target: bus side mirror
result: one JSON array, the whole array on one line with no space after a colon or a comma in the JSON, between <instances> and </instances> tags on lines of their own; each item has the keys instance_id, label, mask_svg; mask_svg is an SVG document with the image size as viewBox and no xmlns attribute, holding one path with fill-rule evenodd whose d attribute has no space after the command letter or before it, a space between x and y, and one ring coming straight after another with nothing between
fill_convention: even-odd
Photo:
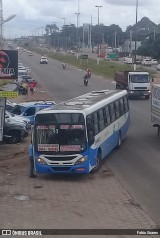
<instances>
[{"instance_id":1,"label":"bus side mirror","mask_svg":"<svg viewBox=\"0 0 160 238\"><path fill-rule=\"evenodd\" d=\"M154 82L154 78L152 78L151 81Z\"/></svg>"}]
</instances>

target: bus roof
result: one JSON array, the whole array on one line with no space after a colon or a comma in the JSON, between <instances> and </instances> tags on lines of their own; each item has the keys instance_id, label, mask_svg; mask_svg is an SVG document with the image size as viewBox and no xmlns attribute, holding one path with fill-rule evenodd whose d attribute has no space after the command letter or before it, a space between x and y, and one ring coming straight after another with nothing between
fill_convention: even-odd
<instances>
[{"instance_id":1,"label":"bus roof","mask_svg":"<svg viewBox=\"0 0 160 238\"><path fill-rule=\"evenodd\" d=\"M149 75L149 73L144 71L132 71L134 72L129 72L129 74L134 75L138 75L136 74L143 75Z\"/></svg>"},{"instance_id":2,"label":"bus roof","mask_svg":"<svg viewBox=\"0 0 160 238\"><path fill-rule=\"evenodd\" d=\"M100 90L98 91L93 91L75 98L69 100L55 105L43 110L40 111L36 114L53 113L59 113L63 110L65 112L82 111L86 114L88 114L106 105L107 102L108 104L128 94L126 90L119 91L117 90Z\"/></svg>"}]
</instances>

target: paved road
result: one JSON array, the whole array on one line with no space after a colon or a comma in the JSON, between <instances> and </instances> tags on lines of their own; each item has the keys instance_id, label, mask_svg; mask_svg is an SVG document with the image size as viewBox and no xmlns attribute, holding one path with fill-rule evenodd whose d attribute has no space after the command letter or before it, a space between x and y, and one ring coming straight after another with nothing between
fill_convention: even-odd
<instances>
[{"instance_id":1,"label":"paved road","mask_svg":"<svg viewBox=\"0 0 160 238\"><path fill-rule=\"evenodd\" d=\"M122 146L122 149L118 152L114 151L105 162L104 167L109 167L127 191L133 196L135 200L150 216L156 223L160 226L160 172L160 140L157 136L156 131L152 126L150 120L150 101L144 100L130 100L131 118L132 124L127 139ZM68 99L85 93L92 90L109 88L110 89L114 88L114 84L104 79L94 76L92 78L87 88L83 86L83 79L84 72L83 72L72 67L67 67L67 70L63 71L60 62L49 59L49 65L39 65L40 56L35 54L32 58L24 53L21 57L21 61L32 69L35 75L43 85L46 90L52 95L54 99L59 101Z\"/></svg>"}]
</instances>

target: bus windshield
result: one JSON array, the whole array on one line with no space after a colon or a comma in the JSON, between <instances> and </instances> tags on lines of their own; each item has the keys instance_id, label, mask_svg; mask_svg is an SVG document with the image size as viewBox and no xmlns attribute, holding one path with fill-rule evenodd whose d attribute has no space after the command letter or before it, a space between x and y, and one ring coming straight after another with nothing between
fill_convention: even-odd
<instances>
[{"instance_id":1,"label":"bus windshield","mask_svg":"<svg viewBox=\"0 0 160 238\"><path fill-rule=\"evenodd\" d=\"M41 115L37 115L36 121L39 122L36 124L35 131L35 147L36 151L41 152L47 152L47 154L52 153L58 154L69 153L79 153L85 150L86 144L86 136L85 129L84 118L82 114L76 115L65 115L53 114L49 116L48 114L45 114ZM49 120L47 120L42 116L47 116ZM42 122L45 120L47 123Z\"/></svg>"},{"instance_id":2,"label":"bus windshield","mask_svg":"<svg viewBox=\"0 0 160 238\"><path fill-rule=\"evenodd\" d=\"M136 74L138 75L134 74L136 75L131 75L131 82L134 83L148 83L149 81L149 75L145 74L138 74L140 75Z\"/></svg>"}]
</instances>

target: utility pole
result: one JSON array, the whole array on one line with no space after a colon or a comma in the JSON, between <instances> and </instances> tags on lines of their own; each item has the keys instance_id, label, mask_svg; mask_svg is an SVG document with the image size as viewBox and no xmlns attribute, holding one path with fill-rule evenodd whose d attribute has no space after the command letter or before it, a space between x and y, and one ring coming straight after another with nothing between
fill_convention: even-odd
<instances>
[{"instance_id":1,"label":"utility pole","mask_svg":"<svg viewBox=\"0 0 160 238\"><path fill-rule=\"evenodd\" d=\"M92 48L92 16L91 14L91 19L90 32L90 48Z\"/></svg>"},{"instance_id":2,"label":"utility pole","mask_svg":"<svg viewBox=\"0 0 160 238\"><path fill-rule=\"evenodd\" d=\"M131 56L132 53L132 29L130 29L130 45L129 50Z\"/></svg>"},{"instance_id":3,"label":"utility pole","mask_svg":"<svg viewBox=\"0 0 160 238\"><path fill-rule=\"evenodd\" d=\"M44 27L41 27L42 31L42 37L43 35L43 31Z\"/></svg>"},{"instance_id":4,"label":"utility pole","mask_svg":"<svg viewBox=\"0 0 160 238\"><path fill-rule=\"evenodd\" d=\"M100 36L99 38L100 33L99 24L99 8L104 7L102 6L96 6L94 7L98 8L98 47L97 51L98 49L97 56L97 65L99 65L99 61L100 59L99 60L100 54L100 44L99 40Z\"/></svg>"},{"instance_id":5,"label":"utility pole","mask_svg":"<svg viewBox=\"0 0 160 238\"><path fill-rule=\"evenodd\" d=\"M79 14L80 16L79 7L79 0L78 1L78 9L77 13L75 13L77 16L77 60L78 58L79 44L79 28L78 30L79 24Z\"/></svg>"},{"instance_id":6,"label":"utility pole","mask_svg":"<svg viewBox=\"0 0 160 238\"><path fill-rule=\"evenodd\" d=\"M135 32L135 51L134 64L134 71L136 71L136 61L137 47L137 26L138 18L137 20L138 16L138 0L136 0L136 19Z\"/></svg>"},{"instance_id":7,"label":"utility pole","mask_svg":"<svg viewBox=\"0 0 160 238\"><path fill-rule=\"evenodd\" d=\"M55 39L56 35L56 32L54 30L54 49L55 51L56 43L56 37ZM53 22L52 24L56 25L57 22ZM53 31L51 34L51 38L52 36Z\"/></svg>"},{"instance_id":8,"label":"utility pole","mask_svg":"<svg viewBox=\"0 0 160 238\"><path fill-rule=\"evenodd\" d=\"M37 28L38 32L38 38L39 36L39 28Z\"/></svg>"},{"instance_id":9,"label":"utility pole","mask_svg":"<svg viewBox=\"0 0 160 238\"><path fill-rule=\"evenodd\" d=\"M2 50L3 46L3 9L2 0L0 0L0 47Z\"/></svg>"},{"instance_id":10,"label":"utility pole","mask_svg":"<svg viewBox=\"0 0 160 238\"><path fill-rule=\"evenodd\" d=\"M156 30L154 28L154 41L156 37Z\"/></svg>"},{"instance_id":11,"label":"utility pole","mask_svg":"<svg viewBox=\"0 0 160 238\"><path fill-rule=\"evenodd\" d=\"M117 42L117 31L115 31L115 52L116 54Z\"/></svg>"},{"instance_id":12,"label":"utility pole","mask_svg":"<svg viewBox=\"0 0 160 238\"><path fill-rule=\"evenodd\" d=\"M76 40L77 38L76 42L77 40L77 53L78 55L79 42L79 29L78 31L79 23L79 17L80 13L79 12L74 14L78 15L77 16L77 35Z\"/></svg>"},{"instance_id":13,"label":"utility pole","mask_svg":"<svg viewBox=\"0 0 160 238\"><path fill-rule=\"evenodd\" d=\"M66 40L65 27L65 22L66 18L62 18L64 21L63 27L64 33L64 49L66 49Z\"/></svg>"}]
</instances>

